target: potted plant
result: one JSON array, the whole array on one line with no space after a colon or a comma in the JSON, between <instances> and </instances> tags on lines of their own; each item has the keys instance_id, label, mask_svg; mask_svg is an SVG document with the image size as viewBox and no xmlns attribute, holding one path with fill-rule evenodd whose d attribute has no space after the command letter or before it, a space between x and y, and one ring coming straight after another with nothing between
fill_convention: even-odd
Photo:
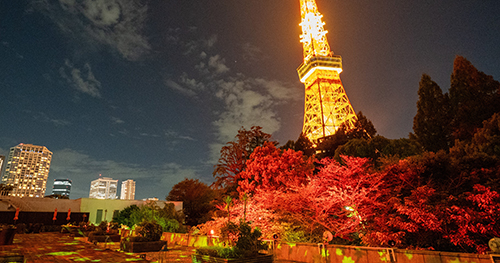
<instances>
[{"instance_id":1,"label":"potted plant","mask_svg":"<svg viewBox=\"0 0 500 263\"><path fill-rule=\"evenodd\" d=\"M192 256L192 260L194 263L217 262L243 262L250 263L254 262L269 263L273 263L273 255L259 252L268 248L261 240L261 232L257 229L252 229L248 222L241 220L239 226L229 221L221 231L223 238L228 242L229 246L227 247L217 247L211 246L198 248Z\"/></svg>"},{"instance_id":2,"label":"potted plant","mask_svg":"<svg viewBox=\"0 0 500 263\"><path fill-rule=\"evenodd\" d=\"M136 253L147 252L160 251L168 242L160 240L163 233L163 229L160 224L155 221L142 221L135 229L136 236L130 236L125 238L121 241L120 246L121 250L128 252Z\"/></svg>"},{"instance_id":3,"label":"potted plant","mask_svg":"<svg viewBox=\"0 0 500 263\"><path fill-rule=\"evenodd\" d=\"M121 237L118 233L118 225L113 223L107 223L107 221L102 221L96 229L96 230L89 233L88 240L90 242L120 242Z\"/></svg>"}]
</instances>

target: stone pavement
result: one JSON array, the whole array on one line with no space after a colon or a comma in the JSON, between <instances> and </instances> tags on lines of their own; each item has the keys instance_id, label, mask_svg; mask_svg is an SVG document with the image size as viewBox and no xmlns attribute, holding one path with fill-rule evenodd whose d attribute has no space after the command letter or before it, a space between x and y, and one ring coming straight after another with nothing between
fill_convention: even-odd
<instances>
[{"instance_id":1,"label":"stone pavement","mask_svg":"<svg viewBox=\"0 0 500 263\"><path fill-rule=\"evenodd\" d=\"M13 245L6 245L0 246L0 262L23 262L20 255L24 256L24 262L42 263L53 262L57 263L62 262L100 262L104 263L113 262L192 262L191 255L195 249L191 247L169 247L168 251L162 252L138 253L127 253L119 250L119 243L99 243L96 245L86 241L86 238L77 237L73 237L65 233L60 233L47 232L35 234L15 234Z\"/></svg>"}]
</instances>

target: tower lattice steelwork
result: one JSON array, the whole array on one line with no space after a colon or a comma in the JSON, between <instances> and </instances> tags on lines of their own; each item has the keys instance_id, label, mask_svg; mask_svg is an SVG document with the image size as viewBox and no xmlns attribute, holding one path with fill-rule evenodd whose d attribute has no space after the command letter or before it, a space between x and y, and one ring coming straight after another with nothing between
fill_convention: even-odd
<instances>
[{"instance_id":1,"label":"tower lattice steelwork","mask_svg":"<svg viewBox=\"0 0 500 263\"><path fill-rule=\"evenodd\" d=\"M339 75L342 71L342 58L338 55L334 55L329 46L326 36L327 32L323 27L325 23L322 20L322 16L319 12L315 0L300 0L302 36L300 34L300 41L303 45L303 52L304 58L303 62L297 70L301 82L305 84L305 107L303 133L310 140L315 143L319 139L335 134L343 123L347 129L352 128L357 118L344 89Z\"/></svg>"}]
</instances>

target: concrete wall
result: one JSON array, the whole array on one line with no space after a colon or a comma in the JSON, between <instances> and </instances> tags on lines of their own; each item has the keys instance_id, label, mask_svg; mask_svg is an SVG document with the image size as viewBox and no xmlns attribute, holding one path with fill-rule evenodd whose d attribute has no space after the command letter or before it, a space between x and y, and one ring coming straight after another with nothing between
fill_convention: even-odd
<instances>
[{"instance_id":1,"label":"concrete wall","mask_svg":"<svg viewBox=\"0 0 500 263\"><path fill-rule=\"evenodd\" d=\"M173 203L177 211L182 210L182 202L160 201L127 200L93 199L89 198L71 199L32 198L26 197L21 198L17 197L3 196L0 199L0 211L14 211L19 207L21 212L54 212L56 208L58 212L67 212L70 208L72 213L82 212L89 213L88 221L94 224L98 224L102 221L111 221L115 211L119 211L129 206L133 205L142 206L148 202L155 202L159 207L163 208L166 203Z\"/></svg>"},{"instance_id":2,"label":"concrete wall","mask_svg":"<svg viewBox=\"0 0 500 263\"><path fill-rule=\"evenodd\" d=\"M117 200L101 199L81 198L81 206L80 208L82 212L89 212L89 222L94 224L98 224L102 221L106 221L110 222L112 220L114 212L122 210L127 207L132 205L136 205L140 207L149 202L155 202L159 207L163 208L166 203L174 203L176 210L182 210L182 202L158 201L127 200Z\"/></svg>"},{"instance_id":3,"label":"concrete wall","mask_svg":"<svg viewBox=\"0 0 500 263\"><path fill-rule=\"evenodd\" d=\"M277 260L287 261L299 263L301 262L314 263L496 263L497 259L500 255L485 255L465 253L442 252L422 250L409 250L385 248L332 245L328 245L307 243L282 243L269 241L271 250ZM166 240L170 244L174 244L197 247L211 245L216 245L221 241L216 237L211 237L196 235L173 233L163 233L162 240Z\"/></svg>"},{"instance_id":4,"label":"concrete wall","mask_svg":"<svg viewBox=\"0 0 500 263\"><path fill-rule=\"evenodd\" d=\"M73 212L80 212L81 199L62 199L42 198L38 198L22 197L24 198L5 196L0 197L0 211L15 211L19 206L20 211L39 212L54 212L56 207L58 212L67 212L69 208Z\"/></svg>"}]
</instances>

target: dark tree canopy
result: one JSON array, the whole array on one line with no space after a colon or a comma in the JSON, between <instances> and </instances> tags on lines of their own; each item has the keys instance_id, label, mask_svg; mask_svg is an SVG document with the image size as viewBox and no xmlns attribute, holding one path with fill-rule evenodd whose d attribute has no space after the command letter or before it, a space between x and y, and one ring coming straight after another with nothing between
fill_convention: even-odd
<instances>
[{"instance_id":1,"label":"dark tree canopy","mask_svg":"<svg viewBox=\"0 0 500 263\"><path fill-rule=\"evenodd\" d=\"M294 150L297 151L302 151L304 155L309 157L314 155L315 151L313 144L302 132L299 137L295 143Z\"/></svg>"},{"instance_id":2,"label":"dark tree canopy","mask_svg":"<svg viewBox=\"0 0 500 263\"><path fill-rule=\"evenodd\" d=\"M323 138L319 139L317 145L316 150L317 148L318 152L315 156L319 159L322 159L328 157L333 157L335 156L335 152L339 146L343 145L349 141L348 137L346 133L346 128L343 124L337 131L336 133L330 136Z\"/></svg>"},{"instance_id":3,"label":"dark tree canopy","mask_svg":"<svg viewBox=\"0 0 500 263\"><path fill-rule=\"evenodd\" d=\"M58 194L54 194L46 196L43 198L61 199L69 199L69 197L64 195Z\"/></svg>"},{"instance_id":4,"label":"dark tree canopy","mask_svg":"<svg viewBox=\"0 0 500 263\"><path fill-rule=\"evenodd\" d=\"M353 128L347 131L347 135L349 139L368 139L373 138L376 134L377 132L372 122L366 118L360 110L357 115L357 120L354 124Z\"/></svg>"},{"instance_id":5,"label":"dark tree canopy","mask_svg":"<svg viewBox=\"0 0 500 263\"><path fill-rule=\"evenodd\" d=\"M417 113L414 118L413 129L417 140L425 150L436 152L440 150L448 150L450 141L449 120L449 100L447 94L443 94L441 89L428 75L423 74L420 82L418 91L419 99L417 102Z\"/></svg>"},{"instance_id":6,"label":"dark tree canopy","mask_svg":"<svg viewBox=\"0 0 500 263\"><path fill-rule=\"evenodd\" d=\"M378 160L380 157L391 158L398 160L411 156L417 155L422 153L421 147L414 141L406 138L396 139L388 139L382 136L378 135L370 139L353 139L338 148L335 153L335 159L341 163L341 156L344 155L348 156L368 158L372 160L373 164L377 167L379 166Z\"/></svg>"},{"instance_id":7,"label":"dark tree canopy","mask_svg":"<svg viewBox=\"0 0 500 263\"><path fill-rule=\"evenodd\" d=\"M183 201L183 211L186 217L186 224L192 226L204 223L210 219L212 210L214 210L214 206L212 203L215 197L215 191L205 184L197 179L186 179L174 185L168 196L165 198L169 201Z\"/></svg>"},{"instance_id":8,"label":"dark tree canopy","mask_svg":"<svg viewBox=\"0 0 500 263\"><path fill-rule=\"evenodd\" d=\"M449 92L451 111L452 112L451 121L452 134L454 139L469 141L471 140L476 129L481 127L483 121L488 119L495 113L500 111L500 83L491 76L479 71L466 59L460 56L456 56L454 64L453 72L451 76L451 84Z\"/></svg>"},{"instance_id":9,"label":"dark tree canopy","mask_svg":"<svg viewBox=\"0 0 500 263\"><path fill-rule=\"evenodd\" d=\"M339 128L335 134L324 138L318 141L317 149L321 152L316 156L320 159L327 157L334 157L337 149L351 140L358 139L369 139L374 137L377 133L373 123L364 116L360 110L357 115L357 120L354 124L354 128L349 129L343 125Z\"/></svg>"},{"instance_id":10,"label":"dark tree canopy","mask_svg":"<svg viewBox=\"0 0 500 263\"><path fill-rule=\"evenodd\" d=\"M500 113L495 113L491 118L483 122L483 127L476 132L472 140L471 147L476 152L481 152L491 156L495 156L496 158L500 158Z\"/></svg>"}]
</instances>

